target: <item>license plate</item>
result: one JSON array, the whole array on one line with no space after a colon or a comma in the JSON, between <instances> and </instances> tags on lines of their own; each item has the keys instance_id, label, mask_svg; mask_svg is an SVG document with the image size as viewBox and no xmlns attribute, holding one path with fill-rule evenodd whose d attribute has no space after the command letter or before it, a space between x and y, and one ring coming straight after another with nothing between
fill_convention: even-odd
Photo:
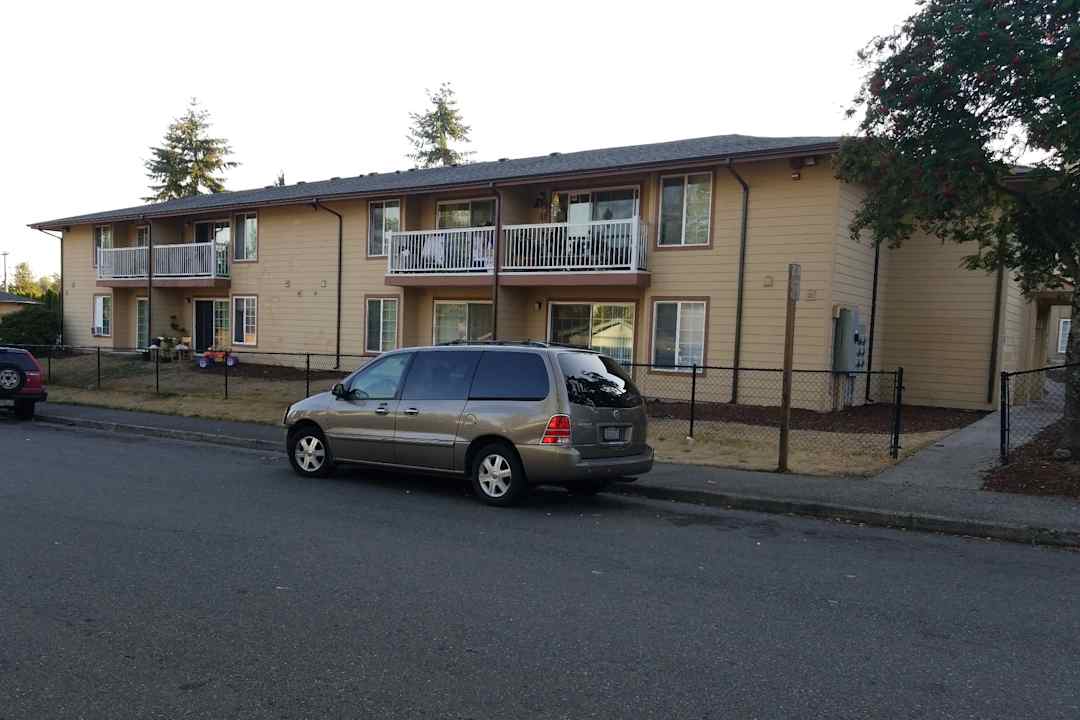
<instances>
[{"instance_id":1,"label":"license plate","mask_svg":"<svg viewBox=\"0 0 1080 720\"><path fill-rule=\"evenodd\" d=\"M0 407L13 407L15 402L13 399L0 399Z\"/></svg>"},{"instance_id":2,"label":"license plate","mask_svg":"<svg viewBox=\"0 0 1080 720\"><path fill-rule=\"evenodd\" d=\"M623 429L619 427L604 427L602 431L602 439L605 441L621 441L623 438Z\"/></svg>"}]
</instances>

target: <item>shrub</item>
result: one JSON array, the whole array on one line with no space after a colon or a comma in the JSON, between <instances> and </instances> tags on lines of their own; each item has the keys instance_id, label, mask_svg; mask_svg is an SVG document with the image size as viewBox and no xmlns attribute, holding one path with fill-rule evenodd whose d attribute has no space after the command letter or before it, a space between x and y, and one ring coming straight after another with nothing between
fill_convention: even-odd
<instances>
[{"instance_id":1,"label":"shrub","mask_svg":"<svg viewBox=\"0 0 1080 720\"><path fill-rule=\"evenodd\" d=\"M59 318L56 309L43 305L30 305L19 311L0 318L0 344L17 345L53 345L58 339L60 332Z\"/></svg>"}]
</instances>

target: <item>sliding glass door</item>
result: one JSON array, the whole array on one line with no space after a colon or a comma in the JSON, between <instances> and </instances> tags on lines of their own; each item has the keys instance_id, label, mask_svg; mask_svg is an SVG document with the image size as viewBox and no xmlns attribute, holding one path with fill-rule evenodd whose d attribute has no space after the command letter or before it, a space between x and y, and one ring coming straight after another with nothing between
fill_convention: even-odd
<instances>
[{"instance_id":1,"label":"sliding glass door","mask_svg":"<svg viewBox=\"0 0 1080 720\"><path fill-rule=\"evenodd\" d=\"M576 303L552 302L550 305L548 339L552 342L593 350L606 354L623 364L630 364L633 360L634 324L634 303Z\"/></svg>"}]
</instances>

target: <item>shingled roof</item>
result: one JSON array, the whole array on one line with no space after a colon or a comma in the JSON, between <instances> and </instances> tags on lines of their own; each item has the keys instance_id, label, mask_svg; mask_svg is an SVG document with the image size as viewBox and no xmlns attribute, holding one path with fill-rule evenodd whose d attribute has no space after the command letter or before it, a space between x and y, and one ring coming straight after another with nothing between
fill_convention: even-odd
<instances>
[{"instance_id":1,"label":"shingled roof","mask_svg":"<svg viewBox=\"0 0 1080 720\"><path fill-rule=\"evenodd\" d=\"M12 294L0 290L0 304L8 303L21 304L41 304L40 302L31 298Z\"/></svg>"},{"instance_id":2,"label":"shingled roof","mask_svg":"<svg viewBox=\"0 0 1080 720\"><path fill-rule=\"evenodd\" d=\"M191 214L214 210L304 202L399 192L443 189L504 181L624 169L628 171L660 165L705 160L738 160L833 151L838 147L839 137L757 137L733 134L648 144L467 164L457 166L378 173L306 183L203 195L120 209L80 215L33 223L29 227L41 229L57 229L76 224L123 221Z\"/></svg>"}]
</instances>

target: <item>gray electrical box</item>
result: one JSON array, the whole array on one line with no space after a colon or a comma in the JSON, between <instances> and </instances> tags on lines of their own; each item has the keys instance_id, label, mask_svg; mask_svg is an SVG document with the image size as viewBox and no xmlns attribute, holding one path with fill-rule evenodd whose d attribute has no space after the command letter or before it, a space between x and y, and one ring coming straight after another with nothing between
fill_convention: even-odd
<instances>
[{"instance_id":1,"label":"gray electrical box","mask_svg":"<svg viewBox=\"0 0 1080 720\"><path fill-rule=\"evenodd\" d=\"M856 309L841 308L835 320L833 363L834 372L849 373L858 372L866 369L866 355L867 341L865 327Z\"/></svg>"}]
</instances>

